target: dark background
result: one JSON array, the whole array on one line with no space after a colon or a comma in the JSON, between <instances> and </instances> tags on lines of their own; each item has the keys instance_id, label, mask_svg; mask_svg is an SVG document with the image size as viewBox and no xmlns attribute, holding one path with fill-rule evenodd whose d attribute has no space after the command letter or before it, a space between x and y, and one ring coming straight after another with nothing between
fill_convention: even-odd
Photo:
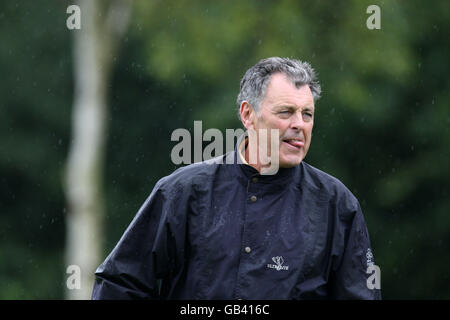
<instances>
[{"instance_id":1,"label":"dark background","mask_svg":"<svg viewBox=\"0 0 450 320\"><path fill-rule=\"evenodd\" d=\"M450 299L450 203L449 190L450 96L448 75L450 71L450 1L231 1L214 3L203 1L135 1L128 31L122 39L108 90L108 135L104 177L107 211L104 229L104 259L113 247L159 178L171 173L175 168L170 159L170 151L176 143L169 140L175 128L193 129L193 120L203 120L203 128L242 128L237 118L235 102L240 80L246 69L262 58L273 56L293 57L310 62L318 73L324 94L317 104L312 144L305 161L341 180L359 199L368 225L376 264L380 267L383 299ZM66 279L64 256L66 202L62 186L63 174L71 137L71 111L73 102L72 33L66 26L68 1L0 1L0 299L63 299ZM371 3L381 7L381 30L368 30L366 9Z\"/></svg>"}]
</instances>

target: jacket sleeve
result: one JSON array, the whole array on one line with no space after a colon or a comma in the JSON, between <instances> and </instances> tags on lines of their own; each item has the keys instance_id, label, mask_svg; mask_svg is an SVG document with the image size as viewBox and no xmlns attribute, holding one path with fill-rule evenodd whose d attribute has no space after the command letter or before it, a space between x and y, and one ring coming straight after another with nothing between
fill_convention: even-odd
<instances>
[{"instance_id":1,"label":"jacket sleeve","mask_svg":"<svg viewBox=\"0 0 450 320\"><path fill-rule=\"evenodd\" d=\"M159 287L166 287L181 264L184 244L184 231L183 224L178 217L174 223L174 217L180 214L174 201L167 197L160 180L136 215L115 247L107 258L98 268L95 273L95 281L91 299L163 299L164 297Z\"/></svg>"},{"instance_id":2,"label":"jacket sleeve","mask_svg":"<svg viewBox=\"0 0 450 320\"><path fill-rule=\"evenodd\" d=\"M375 265L371 249L369 236L367 227L359 204L355 198L353 209L350 215L348 215L349 219L342 224L341 231L341 235L343 251L337 258L331 272L331 297L334 299L373 300L377 300L381 299L381 293L379 284L380 276L378 266Z\"/></svg>"}]
</instances>

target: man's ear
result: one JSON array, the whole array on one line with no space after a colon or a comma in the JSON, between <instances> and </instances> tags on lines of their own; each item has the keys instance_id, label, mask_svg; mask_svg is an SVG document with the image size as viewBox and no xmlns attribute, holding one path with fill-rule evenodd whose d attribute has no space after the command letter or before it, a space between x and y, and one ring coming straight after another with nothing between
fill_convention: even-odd
<instances>
[{"instance_id":1,"label":"man's ear","mask_svg":"<svg viewBox=\"0 0 450 320\"><path fill-rule=\"evenodd\" d=\"M243 125L247 130L249 129L253 129L254 125L254 117L255 111L252 107L248 102L248 101L245 100L241 103L240 108L240 115Z\"/></svg>"}]
</instances>

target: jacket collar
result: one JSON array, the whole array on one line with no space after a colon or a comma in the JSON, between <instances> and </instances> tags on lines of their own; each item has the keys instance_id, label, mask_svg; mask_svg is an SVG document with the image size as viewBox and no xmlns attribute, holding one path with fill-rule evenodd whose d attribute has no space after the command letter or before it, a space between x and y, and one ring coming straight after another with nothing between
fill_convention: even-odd
<instances>
[{"instance_id":1,"label":"jacket collar","mask_svg":"<svg viewBox=\"0 0 450 320\"><path fill-rule=\"evenodd\" d=\"M276 174L272 175L262 175L253 167L248 164L247 163L243 154L242 153L245 149L244 145L247 138L247 131L238 140L234 152L234 161L237 173L240 176L246 180L257 178L258 182L265 183L275 184L280 185L286 185L290 183L295 176L300 174L301 170L299 168L302 164L289 168L280 168Z\"/></svg>"}]
</instances>

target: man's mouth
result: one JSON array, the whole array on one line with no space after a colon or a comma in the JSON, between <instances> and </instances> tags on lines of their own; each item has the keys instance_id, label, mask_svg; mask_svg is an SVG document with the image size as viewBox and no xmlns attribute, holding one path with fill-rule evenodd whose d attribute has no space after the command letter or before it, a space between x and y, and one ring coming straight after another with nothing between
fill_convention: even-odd
<instances>
[{"instance_id":1,"label":"man's mouth","mask_svg":"<svg viewBox=\"0 0 450 320\"><path fill-rule=\"evenodd\" d=\"M294 139L283 139L282 141L288 145L293 148L299 149L303 147L304 146L304 142L300 139L292 138Z\"/></svg>"}]
</instances>

